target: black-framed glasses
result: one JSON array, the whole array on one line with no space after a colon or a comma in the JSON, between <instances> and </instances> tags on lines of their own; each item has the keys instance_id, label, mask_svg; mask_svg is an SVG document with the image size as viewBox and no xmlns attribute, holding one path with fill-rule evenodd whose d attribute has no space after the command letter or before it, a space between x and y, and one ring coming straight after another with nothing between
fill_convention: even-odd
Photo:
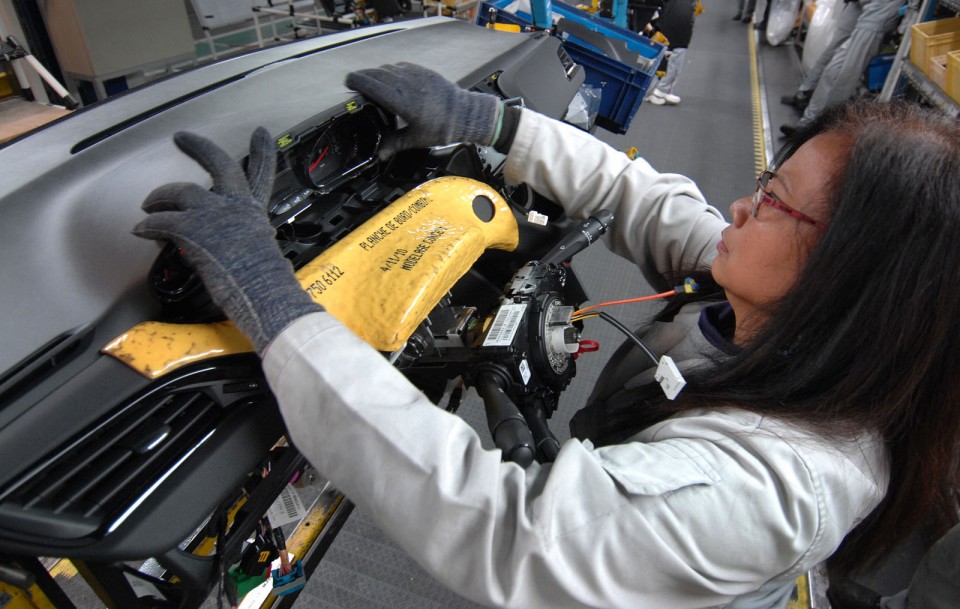
<instances>
[{"instance_id":1,"label":"black-framed glasses","mask_svg":"<svg viewBox=\"0 0 960 609\"><path fill-rule=\"evenodd\" d=\"M772 194L767 192L766 189L770 181L776 174L771 171L767 170L760 173L758 177L756 190L753 197L752 202L751 215L756 219L761 204L770 207L788 215L804 223L809 224L821 230L827 230L827 225L791 207Z\"/></svg>"}]
</instances>

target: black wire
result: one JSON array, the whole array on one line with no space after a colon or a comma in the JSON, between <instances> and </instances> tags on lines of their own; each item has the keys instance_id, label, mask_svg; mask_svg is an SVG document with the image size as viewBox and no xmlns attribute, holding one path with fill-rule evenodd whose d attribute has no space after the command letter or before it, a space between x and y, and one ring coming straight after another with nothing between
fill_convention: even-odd
<instances>
[{"instance_id":1,"label":"black wire","mask_svg":"<svg viewBox=\"0 0 960 609\"><path fill-rule=\"evenodd\" d=\"M222 606L222 600L224 596L231 607L237 607L239 600L235 585L229 574L230 565L223 553L225 542L227 523L227 517L226 512L221 512L218 518L217 523L216 559L220 572L220 580L218 588L218 599L217 597L218 608Z\"/></svg>"},{"instance_id":2,"label":"black wire","mask_svg":"<svg viewBox=\"0 0 960 609\"><path fill-rule=\"evenodd\" d=\"M653 361L654 365L659 365L659 359L642 341L637 335L623 324L607 313L602 311L598 312L598 316L612 325L626 335Z\"/></svg>"},{"instance_id":3,"label":"black wire","mask_svg":"<svg viewBox=\"0 0 960 609\"><path fill-rule=\"evenodd\" d=\"M223 609L223 599L225 594L224 585L224 578L225 576L223 563L224 563L222 551L226 525L225 513L218 514L217 522L216 553L215 558L219 573L217 597L217 605L218 609Z\"/></svg>"}]
</instances>

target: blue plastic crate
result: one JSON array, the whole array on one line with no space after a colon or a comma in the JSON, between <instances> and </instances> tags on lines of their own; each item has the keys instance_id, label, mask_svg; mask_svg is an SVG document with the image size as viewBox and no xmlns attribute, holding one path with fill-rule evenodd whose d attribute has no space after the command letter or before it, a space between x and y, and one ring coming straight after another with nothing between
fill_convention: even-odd
<instances>
[{"instance_id":1,"label":"blue plastic crate","mask_svg":"<svg viewBox=\"0 0 960 609\"><path fill-rule=\"evenodd\" d=\"M596 125L615 133L625 133L633 117L641 104L652 81L652 76L626 66L622 63L611 59L589 48L573 44L564 44L567 51L575 62L583 66L585 70L585 83L600 89L601 94Z\"/></svg>"},{"instance_id":2,"label":"blue plastic crate","mask_svg":"<svg viewBox=\"0 0 960 609\"><path fill-rule=\"evenodd\" d=\"M598 125L616 133L626 132L632 119L640 105L662 59L666 47L646 37L615 25L611 22L558 1L552 0L552 13L563 18L557 24L555 33L573 60L585 68L585 82L601 90L601 98L597 121ZM495 0L481 5L477 21L478 25L485 25L493 20L529 28L533 22L531 14L523 11L510 12L506 10L515 0Z\"/></svg>"},{"instance_id":3,"label":"blue plastic crate","mask_svg":"<svg viewBox=\"0 0 960 609\"><path fill-rule=\"evenodd\" d=\"M654 65L651 69L655 70L664 51L664 47L648 38L630 30L616 25L610 20L599 17L558 0L552 0L551 8L554 18L559 17L582 26L587 29L624 46L628 50L638 54ZM514 4L516 0L488 0L482 3L477 20L478 25L486 25L490 20L491 9L495 14L498 21L519 25L532 28L533 18L530 12L519 10L508 12L507 8Z\"/></svg>"},{"instance_id":4,"label":"blue plastic crate","mask_svg":"<svg viewBox=\"0 0 960 609\"><path fill-rule=\"evenodd\" d=\"M894 53L876 55L868 64L866 77L868 91L877 92L882 89L890 70L895 57Z\"/></svg>"},{"instance_id":5,"label":"blue plastic crate","mask_svg":"<svg viewBox=\"0 0 960 609\"><path fill-rule=\"evenodd\" d=\"M588 30L601 35L613 44L619 44L630 52L634 53L638 56L631 59L631 67L650 75L655 72L666 49L663 45L633 31L616 25L610 20L599 17L558 0L552 0L553 13L563 16L567 23L573 22L580 25ZM594 46L587 40L576 40L583 46ZM602 46L593 49L608 55L606 49Z\"/></svg>"}]
</instances>

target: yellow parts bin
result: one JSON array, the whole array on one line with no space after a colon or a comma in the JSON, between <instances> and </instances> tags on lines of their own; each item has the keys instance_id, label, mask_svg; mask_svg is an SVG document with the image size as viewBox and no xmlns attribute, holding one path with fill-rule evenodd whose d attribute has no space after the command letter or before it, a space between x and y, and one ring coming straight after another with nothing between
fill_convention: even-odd
<instances>
[{"instance_id":1,"label":"yellow parts bin","mask_svg":"<svg viewBox=\"0 0 960 609\"><path fill-rule=\"evenodd\" d=\"M391 352L400 348L430 311L488 248L512 251L519 242L518 226L510 207L496 191L480 181L458 177L445 177L427 182L405 194L296 272L297 278L312 298L368 343L380 351ZM102 349L105 354L115 357L149 378L156 378L182 366L213 357L252 351L252 346L230 322L210 324L173 324L147 321L122 334Z\"/></svg>"},{"instance_id":2,"label":"yellow parts bin","mask_svg":"<svg viewBox=\"0 0 960 609\"><path fill-rule=\"evenodd\" d=\"M960 49L960 16L915 24L912 28L910 45L910 61L927 76L931 78L931 62L932 58Z\"/></svg>"},{"instance_id":3,"label":"yellow parts bin","mask_svg":"<svg viewBox=\"0 0 960 609\"><path fill-rule=\"evenodd\" d=\"M947 54L947 59L945 83L945 92L956 102L960 105L960 50L954 51Z\"/></svg>"},{"instance_id":4,"label":"yellow parts bin","mask_svg":"<svg viewBox=\"0 0 960 609\"><path fill-rule=\"evenodd\" d=\"M943 54L930 58L929 69L928 76L933 83L942 90L946 91L946 73L947 55Z\"/></svg>"}]
</instances>

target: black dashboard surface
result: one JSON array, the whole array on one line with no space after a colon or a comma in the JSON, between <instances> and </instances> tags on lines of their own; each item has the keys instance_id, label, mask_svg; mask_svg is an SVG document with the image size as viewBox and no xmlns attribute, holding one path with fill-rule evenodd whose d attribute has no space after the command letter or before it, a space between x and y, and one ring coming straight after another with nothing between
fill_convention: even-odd
<instances>
[{"instance_id":1,"label":"black dashboard surface","mask_svg":"<svg viewBox=\"0 0 960 609\"><path fill-rule=\"evenodd\" d=\"M275 47L193 70L93 106L0 150L0 215L0 241L5 253L0 259L0 377L44 343L63 332L111 317L118 331L131 320L123 316L123 303L142 291L143 280L158 250L155 244L133 237L129 231L144 216L138 206L152 189L169 181L210 182L204 171L174 147L170 135L179 130L190 130L212 139L236 158L244 156L252 130L260 124L276 135L325 110L341 107L357 95L343 85L345 75L352 70L400 61L422 63L465 86L471 86L540 46L529 35L495 32L456 20L432 18L355 30ZM543 103L555 105L555 92L548 93ZM536 109L536 99L527 100Z\"/></svg>"},{"instance_id":2,"label":"black dashboard surface","mask_svg":"<svg viewBox=\"0 0 960 609\"><path fill-rule=\"evenodd\" d=\"M463 86L521 98L531 108L559 119L583 81L583 72L572 71L557 37L497 32L441 17L366 28L273 47L184 72L88 107L0 149L0 248L0 463L0 549L108 559L144 556L171 548L230 490L236 488L284 431L252 353L189 367L151 382L99 349L134 325L169 313L158 300L154 279L159 246L129 232L144 215L139 205L154 188L173 181L211 182L204 170L174 147L172 133L186 129L209 138L238 160L246 156L250 134L262 125L278 140L278 176L270 211L286 254L295 263L310 258L413 185L392 162L380 162L376 153L382 138L398 126L395 118L343 86L344 77L352 70L405 60L426 65ZM413 166L409 179L443 169ZM162 442L159 449L141 450L144 442ZM458 154L451 150L445 163L457 165ZM185 307L197 321L192 300Z\"/></svg>"}]
</instances>

